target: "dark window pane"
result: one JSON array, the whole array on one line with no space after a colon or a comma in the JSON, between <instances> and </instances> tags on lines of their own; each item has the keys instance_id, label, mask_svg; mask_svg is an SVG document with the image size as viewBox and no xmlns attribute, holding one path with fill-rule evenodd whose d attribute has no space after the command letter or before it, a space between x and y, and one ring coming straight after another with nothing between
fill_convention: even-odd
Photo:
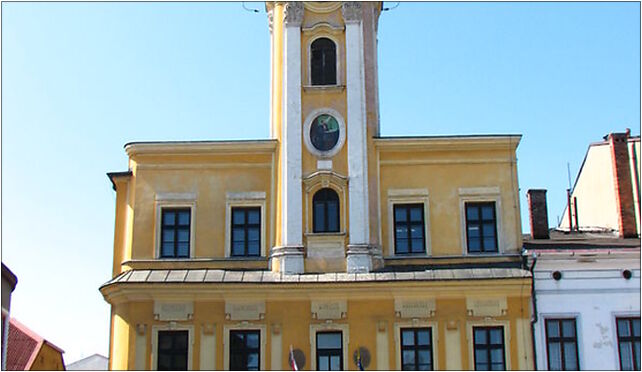
<instances>
[{"instance_id":1,"label":"dark window pane","mask_svg":"<svg viewBox=\"0 0 642 372\"><path fill-rule=\"evenodd\" d=\"M333 41L326 38L319 38L312 43L310 48L311 60L311 64L310 68L311 74L311 81L312 85L332 85L336 84L336 46Z\"/></svg>"},{"instance_id":2,"label":"dark window pane","mask_svg":"<svg viewBox=\"0 0 642 372\"><path fill-rule=\"evenodd\" d=\"M183 229L177 231L178 235L178 242L189 242L190 238L189 230Z\"/></svg>"},{"instance_id":3,"label":"dark window pane","mask_svg":"<svg viewBox=\"0 0 642 372\"><path fill-rule=\"evenodd\" d=\"M476 363L486 363L488 362L487 358L487 354L486 350L476 350L475 353L475 359Z\"/></svg>"},{"instance_id":4,"label":"dark window pane","mask_svg":"<svg viewBox=\"0 0 642 372\"><path fill-rule=\"evenodd\" d=\"M475 329L474 336L475 344L486 344L487 340L486 339L486 330L484 329Z\"/></svg>"},{"instance_id":5,"label":"dark window pane","mask_svg":"<svg viewBox=\"0 0 642 372\"><path fill-rule=\"evenodd\" d=\"M239 256L240 256L244 255L245 247L245 246L244 242L240 241L242 242L233 242L232 247L232 255Z\"/></svg>"},{"instance_id":6,"label":"dark window pane","mask_svg":"<svg viewBox=\"0 0 642 372\"><path fill-rule=\"evenodd\" d=\"M490 352L491 358L491 362L494 363L501 363L503 360L503 350L499 349L491 349L491 354Z\"/></svg>"},{"instance_id":7,"label":"dark window pane","mask_svg":"<svg viewBox=\"0 0 642 372\"><path fill-rule=\"evenodd\" d=\"M564 366L566 370L577 370L577 363L576 344L573 342L564 342L564 352L565 366Z\"/></svg>"},{"instance_id":8,"label":"dark window pane","mask_svg":"<svg viewBox=\"0 0 642 372\"><path fill-rule=\"evenodd\" d=\"M341 348L341 333L317 333L317 349L326 349Z\"/></svg>"},{"instance_id":9,"label":"dark window pane","mask_svg":"<svg viewBox=\"0 0 642 372\"><path fill-rule=\"evenodd\" d=\"M398 222L405 222L407 217L407 212L405 208L397 207L395 207L395 220Z\"/></svg>"},{"instance_id":10,"label":"dark window pane","mask_svg":"<svg viewBox=\"0 0 642 372\"><path fill-rule=\"evenodd\" d=\"M414 253L420 253L424 252L424 243L423 239L413 239L411 240L412 244L412 250L410 250Z\"/></svg>"},{"instance_id":11,"label":"dark window pane","mask_svg":"<svg viewBox=\"0 0 642 372\"><path fill-rule=\"evenodd\" d=\"M548 337L558 337L560 336L559 329L559 322L555 321L548 321L550 322L546 322Z\"/></svg>"},{"instance_id":12,"label":"dark window pane","mask_svg":"<svg viewBox=\"0 0 642 372\"><path fill-rule=\"evenodd\" d=\"M330 370L329 365L329 357L324 356L320 356L322 357L319 357L319 362L318 369L323 371L328 370Z\"/></svg>"},{"instance_id":13,"label":"dark window pane","mask_svg":"<svg viewBox=\"0 0 642 372\"><path fill-rule=\"evenodd\" d=\"M573 320L566 320L562 321L562 329L563 337L574 337L575 335L575 321Z\"/></svg>"},{"instance_id":14,"label":"dark window pane","mask_svg":"<svg viewBox=\"0 0 642 372\"><path fill-rule=\"evenodd\" d=\"M618 335L622 337L624 337L631 336L629 324L629 320L627 319L620 319L617 324L618 330Z\"/></svg>"},{"instance_id":15,"label":"dark window pane","mask_svg":"<svg viewBox=\"0 0 642 372\"><path fill-rule=\"evenodd\" d=\"M336 371L341 370L340 361L340 356L333 355L332 357L331 355L331 370Z\"/></svg>"},{"instance_id":16,"label":"dark window pane","mask_svg":"<svg viewBox=\"0 0 642 372\"><path fill-rule=\"evenodd\" d=\"M482 206L482 219L485 220L494 220L494 206Z\"/></svg>"},{"instance_id":17,"label":"dark window pane","mask_svg":"<svg viewBox=\"0 0 642 372\"><path fill-rule=\"evenodd\" d=\"M258 256L260 255L260 251L259 242L257 241L255 242L249 242L248 245L248 256Z\"/></svg>"},{"instance_id":18,"label":"dark window pane","mask_svg":"<svg viewBox=\"0 0 642 372\"><path fill-rule=\"evenodd\" d=\"M410 220L414 222L415 221L422 221L422 210L419 208L411 208L410 211Z\"/></svg>"},{"instance_id":19,"label":"dark window pane","mask_svg":"<svg viewBox=\"0 0 642 372\"><path fill-rule=\"evenodd\" d=\"M245 224L245 214L244 210L240 209L233 209L233 213L232 211L233 217L233 224L237 225L235 224L241 225Z\"/></svg>"},{"instance_id":20,"label":"dark window pane","mask_svg":"<svg viewBox=\"0 0 642 372\"><path fill-rule=\"evenodd\" d=\"M177 249L176 253L177 257L188 257L189 255L189 243L180 243L180 242L176 244L176 249Z\"/></svg>"},{"instance_id":21,"label":"dark window pane","mask_svg":"<svg viewBox=\"0 0 642 372\"><path fill-rule=\"evenodd\" d=\"M478 252L481 250L481 246L479 238L470 238L469 240L468 249L469 251L474 252Z\"/></svg>"},{"instance_id":22,"label":"dark window pane","mask_svg":"<svg viewBox=\"0 0 642 372\"><path fill-rule=\"evenodd\" d=\"M162 237L163 242L173 242L174 238L174 230L166 229L168 230L163 230Z\"/></svg>"},{"instance_id":23,"label":"dark window pane","mask_svg":"<svg viewBox=\"0 0 642 372\"><path fill-rule=\"evenodd\" d=\"M640 319L634 319L632 320L633 324L633 335L636 337L640 337Z\"/></svg>"},{"instance_id":24,"label":"dark window pane","mask_svg":"<svg viewBox=\"0 0 642 372\"><path fill-rule=\"evenodd\" d=\"M404 239L398 239L397 242L396 249L396 253L408 253L408 240Z\"/></svg>"},{"instance_id":25,"label":"dark window pane","mask_svg":"<svg viewBox=\"0 0 642 372\"><path fill-rule=\"evenodd\" d=\"M430 351L426 350L419 350L418 353L418 363L422 364L426 364L431 363L431 356Z\"/></svg>"},{"instance_id":26,"label":"dark window pane","mask_svg":"<svg viewBox=\"0 0 642 372\"><path fill-rule=\"evenodd\" d=\"M492 237L490 238L484 238L483 240L484 246L484 250L488 252L489 251L495 251L496 249L496 242L494 238Z\"/></svg>"},{"instance_id":27,"label":"dark window pane","mask_svg":"<svg viewBox=\"0 0 642 372\"><path fill-rule=\"evenodd\" d=\"M251 224L259 224L260 222L260 211L258 210L250 210L248 213L248 223Z\"/></svg>"},{"instance_id":28,"label":"dark window pane","mask_svg":"<svg viewBox=\"0 0 642 372\"><path fill-rule=\"evenodd\" d=\"M249 228L248 231L248 240L251 241L258 241L260 238L260 233L259 228Z\"/></svg>"},{"instance_id":29,"label":"dark window pane","mask_svg":"<svg viewBox=\"0 0 642 372\"><path fill-rule=\"evenodd\" d=\"M183 211L178 213L178 224L181 225L189 225L190 221L190 212L186 211Z\"/></svg>"},{"instance_id":30,"label":"dark window pane","mask_svg":"<svg viewBox=\"0 0 642 372\"><path fill-rule=\"evenodd\" d=\"M259 334L257 333L251 333L246 335L246 343L248 347L253 348L258 348L259 346Z\"/></svg>"},{"instance_id":31,"label":"dark window pane","mask_svg":"<svg viewBox=\"0 0 642 372\"><path fill-rule=\"evenodd\" d=\"M472 225L468 226L468 234L469 238L478 237L480 236L480 229L478 225Z\"/></svg>"},{"instance_id":32,"label":"dark window pane","mask_svg":"<svg viewBox=\"0 0 642 372\"><path fill-rule=\"evenodd\" d=\"M556 342L550 342L548 347L549 365L549 370L562 370L561 349L561 345Z\"/></svg>"},{"instance_id":33,"label":"dark window pane","mask_svg":"<svg viewBox=\"0 0 642 372\"><path fill-rule=\"evenodd\" d=\"M164 257L173 257L174 255L174 246L173 242L168 242L170 243L163 243L161 247L161 256Z\"/></svg>"},{"instance_id":34,"label":"dark window pane","mask_svg":"<svg viewBox=\"0 0 642 372\"><path fill-rule=\"evenodd\" d=\"M415 354L414 350L404 350L402 354L403 356L404 365L405 364L414 364L415 362Z\"/></svg>"},{"instance_id":35,"label":"dark window pane","mask_svg":"<svg viewBox=\"0 0 642 372\"><path fill-rule=\"evenodd\" d=\"M417 344L420 345L430 345L431 343L430 336L430 332L427 330L419 330L417 333L417 337L418 339Z\"/></svg>"},{"instance_id":36,"label":"dark window pane","mask_svg":"<svg viewBox=\"0 0 642 372\"><path fill-rule=\"evenodd\" d=\"M408 346L413 345L415 344L414 337L414 331L412 330L405 330L407 331L402 331L402 345Z\"/></svg>"},{"instance_id":37,"label":"dark window pane","mask_svg":"<svg viewBox=\"0 0 642 372\"><path fill-rule=\"evenodd\" d=\"M484 237L494 237L495 235L495 224L485 223L483 225L483 230L482 232Z\"/></svg>"},{"instance_id":38,"label":"dark window pane","mask_svg":"<svg viewBox=\"0 0 642 372\"><path fill-rule=\"evenodd\" d=\"M413 225L410 230L412 239L413 238L423 238L423 226L419 225Z\"/></svg>"},{"instance_id":39,"label":"dark window pane","mask_svg":"<svg viewBox=\"0 0 642 372\"><path fill-rule=\"evenodd\" d=\"M163 224L166 225L174 225L175 223L175 216L174 212L169 211L163 213Z\"/></svg>"},{"instance_id":40,"label":"dark window pane","mask_svg":"<svg viewBox=\"0 0 642 372\"><path fill-rule=\"evenodd\" d=\"M621 365L622 365L622 370L634 370L633 361L633 357L632 350L630 342L620 342L619 345Z\"/></svg>"}]
</instances>

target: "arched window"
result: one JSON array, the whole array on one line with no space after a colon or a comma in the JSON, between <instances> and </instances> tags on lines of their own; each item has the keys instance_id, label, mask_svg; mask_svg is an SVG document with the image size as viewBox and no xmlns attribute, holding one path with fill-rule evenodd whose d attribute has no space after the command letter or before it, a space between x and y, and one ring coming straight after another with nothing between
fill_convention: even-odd
<instances>
[{"instance_id":1,"label":"arched window","mask_svg":"<svg viewBox=\"0 0 642 372\"><path fill-rule=\"evenodd\" d=\"M310 50L311 56L311 85L337 85L336 72L336 46L334 42L327 38L319 38L312 42Z\"/></svg>"},{"instance_id":2,"label":"arched window","mask_svg":"<svg viewBox=\"0 0 642 372\"><path fill-rule=\"evenodd\" d=\"M324 188L315 193L313 200L313 231L316 233L331 232L339 232L339 198L336 192L329 188Z\"/></svg>"}]
</instances>

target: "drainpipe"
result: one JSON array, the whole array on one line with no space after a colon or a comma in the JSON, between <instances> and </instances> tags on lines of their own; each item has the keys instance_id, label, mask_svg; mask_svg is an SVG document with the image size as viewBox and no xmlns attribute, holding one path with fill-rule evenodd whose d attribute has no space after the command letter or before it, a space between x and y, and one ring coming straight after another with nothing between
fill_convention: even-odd
<instances>
[{"instance_id":1,"label":"drainpipe","mask_svg":"<svg viewBox=\"0 0 642 372\"><path fill-rule=\"evenodd\" d=\"M533 251L533 261L531 267L528 269L531 273L532 284L531 287L531 295L533 306L533 314L530 322L531 330L532 346L533 358L535 370L538 370L537 365L537 358L535 338L535 325L538 321L538 316L535 289L534 271L537 261L537 254Z\"/></svg>"}]
</instances>

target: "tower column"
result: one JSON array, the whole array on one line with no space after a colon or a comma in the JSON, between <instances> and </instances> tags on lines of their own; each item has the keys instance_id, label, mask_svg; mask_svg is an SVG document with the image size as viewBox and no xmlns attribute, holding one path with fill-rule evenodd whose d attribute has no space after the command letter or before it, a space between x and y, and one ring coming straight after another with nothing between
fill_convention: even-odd
<instances>
[{"instance_id":1,"label":"tower column","mask_svg":"<svg viewBox=\"0 0 642 372\"><path fill-rule=\"evenodd\" d=\"M299 2L286 2L284 14L283 55L283 96L282 105L283 119L281 127L280 161L281 173L281 188L280 192L281 204L281 219L282 239L281 246L273 248L272 259L278 261L277 270L284 273L302 273L304 269L303 255L302 226L303 215L302 208L302 148L301 137L302 133L301 102L301 31L300 27L303 19L303 4Z\"/></svg>"},{"instance_id":2,"label":"tower column","mask_svg":"<svg viewBox=\"0 0 642 372\"><path fill-rule=\"evenodd\" d=\"M347 131L348 161L349 183L349 242L347 254L347 272L369 272L372 268L372 262L369 245L369 213L367 171L367 153L365 99L365 74L364 67L362 6L359 2L345 2L342 8L342 14L345 21L346 53Z\"/></svg>"}]
</instances>

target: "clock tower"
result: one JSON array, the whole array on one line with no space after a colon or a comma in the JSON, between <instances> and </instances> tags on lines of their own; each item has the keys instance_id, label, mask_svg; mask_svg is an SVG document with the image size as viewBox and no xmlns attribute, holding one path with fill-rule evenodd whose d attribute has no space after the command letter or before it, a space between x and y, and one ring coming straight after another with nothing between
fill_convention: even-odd
<instances>
[{"instance_id":1,"label":"clock tower","mask_svg":"<svg viewBox=\"0 0 642 372\"><path fill-rule=\"evenodd\" d=\"M275 211L276 233L270 256L272 270L285 273L322 272L368 272L382 265L378 211L378 191L376 158L373 139L379 135L378 83L377 74L377 25L382 2L268 2L266 6L268 13L271 41L271 135L279 144L275 160L276 196Z\"/></svg>"}]
</instances>

